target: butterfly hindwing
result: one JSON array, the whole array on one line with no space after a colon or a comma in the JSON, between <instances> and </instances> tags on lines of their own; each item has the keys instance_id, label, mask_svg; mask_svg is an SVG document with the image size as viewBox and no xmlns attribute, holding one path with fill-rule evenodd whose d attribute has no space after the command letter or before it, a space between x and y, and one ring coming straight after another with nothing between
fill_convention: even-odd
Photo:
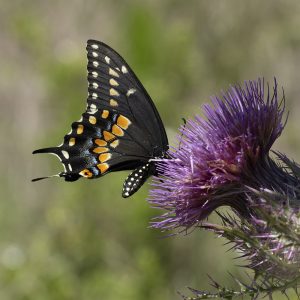
<instances>
[{"instance_id":1,"label":"butterfly hindwing","mask_svg":"<svg viewBox=\"0 0 300 300\"><path fill-rule=\"evenodd\" d=\"M150 97L134 73L121 56L108 46L103 43L90 39L87 43L88 73L88 90L87 109L82 115L81 119L73 123L71 130L64 138L63 143L59 146L37 150L33 153L51 153L58 156L64 167L64 171L56 175L63 177L68 181L74 181L81 177L92 178L100 177L111 171L138 169L131 174L139 174L139 179L135 186L128 191L129 186L124 183L125 190L122 196L127 197L135 192L151 174L154 168L148 168L150 160L156 157L162 157L168 148L168 142L164 127L159 115Z\"/></svg>"}]
</instances>

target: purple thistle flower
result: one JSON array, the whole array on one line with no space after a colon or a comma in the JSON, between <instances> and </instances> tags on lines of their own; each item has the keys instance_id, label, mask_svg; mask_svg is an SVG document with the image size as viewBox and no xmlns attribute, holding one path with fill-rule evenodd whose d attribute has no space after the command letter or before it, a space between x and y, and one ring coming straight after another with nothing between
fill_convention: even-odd
<instances>
[{"instance_id":1,"label":"purple thistle flower","mask_svg":"<svg viewBox=\"0 0 300 300\"><path fill-rule=\"evenodd\" d=\"M153 188L150 192L150 202L154 207L166 210L166 212L151 225L156 228L167 229L179 227L188 228L198 224L217 208L224 205L232 207L240 216L248 217L252 214L246 195L248 186L257 189L263 188L272 190L288 192L288 185L294 186L296 179L281 168L269 156L270 148L281 133L284 127L282 119L284 111L284 94L279 102L278 97L276 80L271 94L268 84L266 88L263 80L245 82L244 87L238 86L232 87L226 92L222 92L221 97L212 97L212 105L204 105L204 114L206 119L196 116L194 120L190 120L180 129L179 144L178 148L169 151L170 159L166 159L157 163L157 168L161 176L154 178Z\"/></svg>"},{"instance_id":2,"label":"purple thistle flower","mask_svg":"<svg viewBox=\"0 0 300 300\"><path fill-rule=\"evenodd\" d=\"M281 153L273 152L273 157L270 156L270 149L283 130L284 93L280 102L278 99L276 79L271 93L262 80L250 81L245 83L244 87L232 87L220 97L212 97L212 106L204 105L205 120L197 115L194 120L190 120L181 129L178 148L169 152L170 159L159 160L156 165L160 175L155 178L149 201L155 207L167 211L153 222L152 227L163 229L180 228L186 229L195 226L211 231L227 239L232 246L246 261L246 266L256 273L251 285L242 283L236 279L239 285L239 290L228 289L213 281L216 292L205 292L189 289L196 297L184 297L185 299L232 298L236 296L249 295L252 299L261 294L270 296L276 291L284 292L289 288L294 288L296 292L300 281L300 166ZM223 205L230 206L234 214L225 215L217 212L223 224L212 224L205 220L213 210Z\"/></svg>"}]
</instances>

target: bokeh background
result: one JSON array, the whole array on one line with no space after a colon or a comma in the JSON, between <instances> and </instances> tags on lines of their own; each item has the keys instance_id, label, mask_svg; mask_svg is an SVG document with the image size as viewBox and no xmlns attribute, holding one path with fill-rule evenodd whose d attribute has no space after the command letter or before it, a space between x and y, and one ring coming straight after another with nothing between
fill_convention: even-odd
<instances>
[{"instance_id":1,"label":"bokeh background","mask_svg":"<svg viewBox=\"0 0 300 300\"><path fill-rule=\"evenodd\" d=\"M164 122L172 145L176 145L175 138L182 117L188 118L201 113L201 104L209 101L209 97L232 84L263 76L270 82L276 76L280 86L284 86L290 117L283 135L274 147L299 161L300 65L300 1L191 0L187 1L155 0L133 1L119 0L29 1L13 0L0 2L0 117L1 149L0 254L0 299L11 300L90 299L157 300L180 299L177 290L187 294L186 286L210 289L207 273L228 286L234 286L228 271L243 279L245 270L237 267L242 261L232 259L239 254L225 251L230 248L211 234L197 230L188 235L164 238L164 234L148 228L151 218L158 214L146 201L149 185L145 185L137 194L127 200L121 199L121 191L126 172L114 173L97 180L80 180L71 184L55 178L33 184L30 178L57 173L62 167L55 157L46 155L31 156L32 149L58 145L70 128L70 124L84 112L87 92L85 43L90 37L106 42L123 55L135 71L154 100Z\"/></svg>"}]
</instances>

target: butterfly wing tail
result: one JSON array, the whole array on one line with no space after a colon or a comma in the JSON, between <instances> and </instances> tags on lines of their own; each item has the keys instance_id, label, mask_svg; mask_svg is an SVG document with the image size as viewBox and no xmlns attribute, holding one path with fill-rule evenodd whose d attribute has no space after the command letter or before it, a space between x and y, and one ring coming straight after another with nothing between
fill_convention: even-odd
<instances>
[{"instance_id":1,"label":"butterfly wing tail","mask_svg":"<svg viewBox=\"0 0 300 300\"><path fill-rule=\"evenodd\" d=\"M63 152L62 152L60 147L51 147L47 148L38 149L32 152L32 154L46 153L51 154L52 154L58 157L60 161L63 165L65 170L64 171L57 174L48 176L40 177L32 179L32 182L34 182L49 178L56 177L64 177L65 181L75 181L81 177L79 174L68 171L64 162L63 161L64 157L63 156Z\"/></svg>"},{"instance_id":2,"label":"butterfly wing tail","mask_svg":"<svg viewBox=\"0 0 300 300\"><path fill-rule=\"evenodd\" d=\"M58 147L47 147L49 148L44 148L38 149L33 151L32 154L46 153L58 155Z\"/></svg>"},{"instance_id":3,"label":"butterfly wing tail","mask_svg":"<svg viewBox=\"0 0 300 300\"><path fill-rule=\"evenodd\" d=\"M32 154L47 153L57 155L61 162L61 159L58 154L57 147L47 147L49 148L44 148L38 149L33 151ZM45 179L53 177L59 177L63 176L61 174L63 173L60 173L58 174L47 176L35 178L30 181L34 182L39 181Z\"/></svg>"},{"instance_id":4,"label":"butterfly wing tail","mask_svg":"<svg viewBox=\"0 0 300 300\"><path fill-rule=\"evenodd\" d=\"M54 175L41 177L35 178L30 181L34 182L39 181L45 179L53 177L62 177L60 174L56 174Z\"/></svg>"}]
</instances>

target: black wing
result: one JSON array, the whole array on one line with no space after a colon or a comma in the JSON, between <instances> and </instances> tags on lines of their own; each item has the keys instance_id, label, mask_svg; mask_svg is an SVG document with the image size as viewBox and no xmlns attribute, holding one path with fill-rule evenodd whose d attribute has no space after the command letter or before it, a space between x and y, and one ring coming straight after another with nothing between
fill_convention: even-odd
<instances>
[{"instance_id":1,"label":"black wing","mask_svg":"<svg viewBox=\"0 0 300 300\"><path fill-rule=\"evenodd\" d=\"M168 141L162 121L149 95L134 73L121 56L104 43L89 39L87 43L88 73L88 91L87 108L79 121L73 123L70 133L65 135L63 143L59 146L36 150L32 153L51 153L58 156L64 167L64 171L54 176L64 177L68 181L74 181L81 177L92 178L102 176L111 171L134 169L148 163L149 159L156 157L162 157L168 148ZM36 180L48 177L34 179Z\"/></svg>"}]
</instances>

